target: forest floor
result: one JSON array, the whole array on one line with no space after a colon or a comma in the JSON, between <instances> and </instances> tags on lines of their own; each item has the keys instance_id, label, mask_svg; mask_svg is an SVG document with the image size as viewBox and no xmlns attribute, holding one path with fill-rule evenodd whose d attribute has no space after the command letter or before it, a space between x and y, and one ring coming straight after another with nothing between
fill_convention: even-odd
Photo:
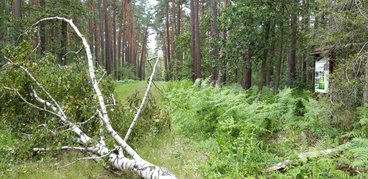
<instances>
[{"instance_id":1,"label":"forest floor","mask_svg":"<svg viewBox=\"0 0 368 179\"><path fill-rule=\"evenodd\" d=\"M135 144L137 152L145 159L159 166L167 168L174 173L179 178L202 178L199 168L202 164L206 163L206 156L204 147L200 144L182 135L178 134L176 126L172 126L170 131L152 136L147 136L143 139ZM4 178L59 178L136 178L129 174L121 176L115 174L105 169L101 164L91 161L74 161L78 158L84 157L83 154L71 153L48 155L41 160L37 160L35 159L13 167L9 171L5 173ZM131 81L124 81L122 82L118 82L115 94L115 99L124 101L137 90L143 93L147 82ZM152 92L157 98L158 104L162 105L164 99L158 89L153 86L152 88ZM166 85L163 83L157 83L157 86L161 86Z\"/></svg>"}]
</instances>

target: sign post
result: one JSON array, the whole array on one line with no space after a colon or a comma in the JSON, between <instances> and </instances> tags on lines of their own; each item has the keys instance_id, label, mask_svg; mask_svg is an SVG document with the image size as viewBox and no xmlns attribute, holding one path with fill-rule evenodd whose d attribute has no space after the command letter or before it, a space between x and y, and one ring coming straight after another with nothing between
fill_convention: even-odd
<instances>
[{"instance_id":1,"label":"sign post","mask_svg":"<svg viewBox=\"0 0 368 179\"><path fill-rule=\"evenodd\" d=\"M315 92L324 93L328 93L329 87L329 60L330 62L329 58L323 58L315 63Z\"/></svg>"}]
</instances>

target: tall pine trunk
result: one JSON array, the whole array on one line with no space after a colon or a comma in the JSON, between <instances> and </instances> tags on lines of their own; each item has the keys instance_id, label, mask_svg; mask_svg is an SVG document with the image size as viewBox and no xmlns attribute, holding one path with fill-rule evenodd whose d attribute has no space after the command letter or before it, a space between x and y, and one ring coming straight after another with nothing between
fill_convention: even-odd
<instances>
[{"instance_id":1,"label":"tall pine trunk","mask_svg":"<svg viewBox=\"0 0 368 179\"><path fill-rule=\"evenodd\" d=\"M251 88L252 82L252 72L251 65L252 67L251 62L252 64L251 60L251 56L247 55L244 56L244 61L246 65L243 72L243 76L242 85L243 89L247 89Z\"/></svg>"},{"instance_id":2,"label":"tall pine trunk","mask_svg":"<svg viewBox=\"0 0 368 179\"><path fill-rule=\"evenodd\" d=\"M61 22L61 48L59 56L62 65L67 65L67 54L66 56L67 50L68 38L68 34L67 32L68 26L67 22L63 22L65 21Z\"/></svg>"},{"instance_id":3,"label":"tall pine trunk","mask_svg":"<svg viewBox=\"0 0 368 179\"><path fill-rule=\"evenodd\" d=\"M101 61L101 65L105 65L105 34L104 21L105 23L104 16L105 12L103 4L103 1L107 1L105 0L98 0L98 9L99 15L100 37L100 51Z\"/></svg>"},{"instance_id":4,"label":"tall pine trunk","mask_svg":"<svg viewBox=\"0 0 368 179\"><path fill-rule=\"evenodd\" d=\"M114 79L117 79L117 60L116 56L117 58L116 36L116 13L117 15L116 9L117 11L116 2L117 4L116 0L113 0L113 4L112 8L113 10L112 23L113 21L112 26L113 35L112 40L113 56L113 67L114 75Z\"/></svg>"},{"instance_id":5,"label":"tall pine trunk","mask_svg":"<svg viewBox=\"0 0 368 179\"><path fill-rule=\"evenodd\" d=\"M259 93L261 93L264 85L264 83L266 80L266 68L268 57L269 45L269 37L270 31L271 25L270 27L270 22L266 22L264 29L264 42L263 57L259 73L258 90Z\"/></svg>"},{"instance_id":6,"label":"tall pine trunk","mask_svg":"<svg viewBox=\"0 0 368 179\"><path fill-rule=\"evenodd\" d=\"M18 20L20 20L22 16L21 12L22 6L22 1L20 0L12 0L12 16L16 18ZM15 29L17 33L20 33L20 28L19 24L21 23L17 22L15 25ZM3 1L5 0L1 0Z\"/></svg>"},{"instance_id":7,"label":"tall pine trunk","mask_svg":"<svg viewBox=\"0 0 368 179\"><path fill-rule=\"evenodd\" d=\"M105 64L106 70L108 74L112 74L112 55L111 40L111 36L109 26L109 22L110 18L109 17L108 4L108 0L104 0L103 2L104 16L105 34L105 62L106 60Z\"/></svg>"},{"instance_id":8,"label":"tall pine trunk","mask_svg":"<svg viewBox=\"0 0 368 179\"><path fill-rule=\"evenodd\" d=\"M298 23L298 16L296 12L293 12L292 16L291 17L291 35L290 46L288 62L289 82L288 80L289 85L293 84L296 79L296 49L297 41ZM298 1L294 1L294 7L298 7L297 6Z\"/></svg>"},{"instance_id":9,"label":"tall pine trunk","mask_svg":"<svg viewBox=\"0 0 368 179\"><path fill-rule=\"evenodd\" d=\"M193 81L194 81L199 78L201 78L201 67L200 48L199 28L199 14L198 16L199 10L199 4L198 0L191 0L190 4L191 8L191 20L192 40L192 49L193 69L193 78L192 76Z\"/></svg>"},{"instance_id":10,"label":"tall pine trunk","mask_svg":"<svg viewBox=\"0 0 368 179\"><path fill-rule=\"evenodd\" d=\"M212 59L213 62L211 72L211 78L212 82L216 82L216 81L218 78L218 54L219 56L218 52L217 41L218 37L217 18L217 4L216 0L211 0L210 2L211 20L211 50L210 55Z\"/></svg>"},{"instance_id":11,"label":"tall pine trunk","mask_svg":"<svg viewBox=\"0 0 368 179\"><path fill-rule=\"evenodd\" d=\"M166 75L165 78L167 81L170 80L171 76L170 78L171 68L170 69L171 64L171 55L170 44L171 46L170 37L170 32L169 15L169 0L166 0L166 2L165 7L166 5L165 12L165 16L166 33L166 52L167 68L165 74Z\"/></svg>"},{"instance_id":12,"label":"tall pine trunk","mask_svg":"<svg viewBox=\"0 0 368 179\"><path fill-rule=\"evenodd\" d=\"M222 45L220 49L219 57L220 61L219 72L217 83L218 84L224 84L226 81L226 65L227 63L225 57L225 47L227 35L227 31L225 26L226 25L222 24L220 35L220 38L222 42ZM222 9L223 11L226 9L228 0L223 0L223 5Z\"/></svg>"},{"instance_id":13,"label":"tall pine trunk","mask_svg":"<svg viewBox=\"0 0 368 179\"><path fill-rule=\"evenodd\" d=\"M140 80L144 80L145 76L144 75L145 68L146 52L147 43L148 35L148 25L145 30L143 40L141 53L140 58L139 75Z\"/></svg>"},{"instance_id":14,"label":"tall pine trunk","mask_svg":"<svg viewBox=\"0 0 368 179\"><path fill-rule=\"evenodd\" d=\"M45 22L41 22L39 26L40 30L40 42L41 52L44 53L46 52L46 24ZM40 5L40 9L44 9L46 4L45 5L45 0L41 0L39 1Z\"/></svg>"},{"instance_id":15,"label":"tall pine trunk","mask_svg":"<svg viewBox=\"0 0 368 179\"><path fill-rule=\"evenodd\" d=\"M276 70L275 77L274 92L275 94L278 93L281 76L282 72L281 70L283 57L284 51L284 24L282 19L280 22L280 41L279 50L279 54L278 58L276 62L276 67L275 72ZM282 5L282 8L281 13L284 14L284 5Z\"/></svg>"}]
</instances>

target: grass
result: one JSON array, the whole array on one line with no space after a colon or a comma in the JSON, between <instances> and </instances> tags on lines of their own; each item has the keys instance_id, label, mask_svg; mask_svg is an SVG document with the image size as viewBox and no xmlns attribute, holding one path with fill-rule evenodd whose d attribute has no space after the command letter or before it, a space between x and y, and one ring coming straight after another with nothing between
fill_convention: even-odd
<instances>
[{"instance_id":1,"label":"grass","mask_svg":"<svg viewBox=\"0 0 368 179\"><path fill-rule=\"evenodd\" d=\"M117 87L116 85L115 93L117 100L119 100L123 102L126 101L127 97L128 97L133 94L137 91L144 93L145 88L146 84L145 81L140 81L128 80L124 80L126 81L121 81L117 82Z\"/></svg>"},{"instance_id":2,"label":"grass","mask_svg":"<svg viewBox=\"0 0 368 179\"><path fill-rule=\"evenodd\" d=\"M135 144L137 152L146 160L160 166L167 168L175 174L179 178L202 178L202 175L199 170L201 165L206 163L206 155L203 151L203 147L187 138L176 133L175 126L173 126L171 131L169 131L152 136L147 136L143 139ZM75 159L85 157L83 154L67 153L52 156L48 155L41 160L30 160L11 168L2 175L0 174L0 178L42 178L55 178L59 179L68 178L135 178L132 174L127 174L119 176L105 169L102 164L91 161L81 161L75 162ZM121 81L117 83L115 94L116 99L124 102L131 95L138 91L143 95L146 85L146 81L137 81L130 80L126 81ZM151 90L157 100L159 105L163 105L163 98L156 87L152 86ZM166 84L163 82L158 82L156 86L161 87Z\"/></svg>"},{"instance_id":3,"label":"grass","mask_svg":"<svg viewBox=\"0 0 368 179\"><path fill-rule=\"evenodd\" d=\"M200 166L206 163L207 157L206 153L202 150L200 145L191 141L187 138L178 134L174 131L170 132L156 135L157 136L150 136L138 142L137 152L145 159L150 162L162 167L168 168L172 172L179 178L189 178L193 179L202 178L202 174L200 171Z\"/></svg>"},{"instance_id":4,"label":"grass","mask_svg":"<svg viewBox=\"0 0 368 179\"><path fill-rule=\"evenodd\" d=\"M117 175L110 172L102 167L102 165L92 161L81 161L75 162L76 157L77 158L85 157L79 153L79 155L75 154L67 153L65 154L59 154L56 158L50 157L46 157L43 159L36 161L28 161L20 165L16 166L5 172L5 175L0 177L5 178L20 178L41 179L56 178L54 179L85 178L122 178Z\"/></svg>"}]
</instances>

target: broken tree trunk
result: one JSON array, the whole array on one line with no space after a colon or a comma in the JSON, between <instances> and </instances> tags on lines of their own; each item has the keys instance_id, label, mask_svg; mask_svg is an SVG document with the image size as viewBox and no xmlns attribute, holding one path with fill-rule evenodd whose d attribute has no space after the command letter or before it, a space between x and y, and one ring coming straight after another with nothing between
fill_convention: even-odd
<instances>
[{"instance_id":1,"label":"broken tree trunk","mask_svg":"<svg viewBox=\"0 0 368 179\"><path fill-rule=\"evenodd\" d=\"M59 104L53 98L32 75L26 68L21 66L17 63L16 67L21 67L36 84L47 97L51 102L47 101L47 99L42 99L35 90L33 96L40 104L44 104L47 107L60 119L63 124L66 124L72 128L75 133L79 136L78 142L84 145L85 151L90 152L94 156L89 158L92 159L102 158L105 156L109 156L109 160L114 168L120 170L129 170L133 171L140 176L144 178L176 178L175 175L164 168L156 166L141 158L136 151L127 144L114 129L111 125L110 120L102 93L98 85L98 81L96 79L94 67L91 50L86 38L79 30L73 22L74 21L61 17L47 17L49 18L44 18L35 23L33 26L37 26L41 22L53 20L59 20L68 23L82 41L87 56L88 68L91 82L98 99L100 109L97 110L102 123L104 124L103 130L106 130L120 147L110 150L105 143L105 138L102 134L98 141L89 137L74 123L70 121ZM126 158L122 153L121 148L125 150L133 159ZM154 67L149 85L147 91L148 91L154 75L155 69ZM33 149L37 151L47 151L47 149ZM69 147L70 149L77 149L81 150L81 148ZM136 116L140 114L137 110ZM65 150L68 147L64 147Z\"/></svg>"}]
</instances>

